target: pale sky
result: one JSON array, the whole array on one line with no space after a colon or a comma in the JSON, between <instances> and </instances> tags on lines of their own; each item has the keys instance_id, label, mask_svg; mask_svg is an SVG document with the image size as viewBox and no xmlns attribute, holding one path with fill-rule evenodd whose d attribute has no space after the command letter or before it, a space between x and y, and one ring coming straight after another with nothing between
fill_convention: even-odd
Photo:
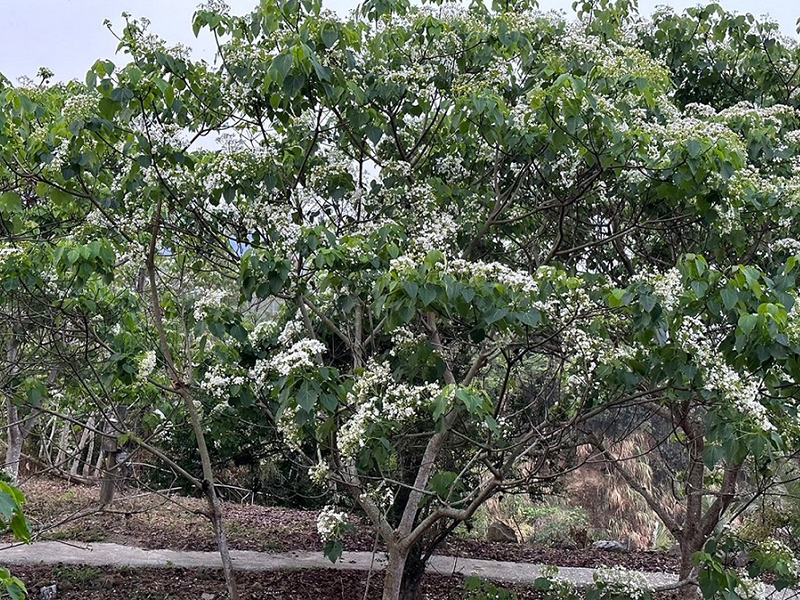
<instances>
[{"instance_id":1,"label":"pale sky","mask_svg":"<svg viewBox=\"0 0 800 600\"><path fill-rule=\"evenodd\" d=\"M197 57L213 60L213 43L209 36L194 39L191 28L191 18L198 0L0 0L0 72L13 81L23 75L34 77L39 67L45 66L51 69L59 80L81 79L97 58L109 58L117 64L126 62L124 57L115 57L116 41L102 23L109 18L117 30L121 29L123 11L151 19L151 31L173 43L181 42L193 48ZM785 34L795 35L796 23L800 10L797 0L721 0L720 4L728 10L769 15L778 20ZM640 12L648 15L656 4L669 4L678 9L697 4L697 0L640 0ZM343 14L356 5L358 0L325 0L325 6ZM248 13L259 0L226 0L236 14ZM540 9L563 9L571 14L571 0L540 0Z\"/></svg>"}]
</instances>

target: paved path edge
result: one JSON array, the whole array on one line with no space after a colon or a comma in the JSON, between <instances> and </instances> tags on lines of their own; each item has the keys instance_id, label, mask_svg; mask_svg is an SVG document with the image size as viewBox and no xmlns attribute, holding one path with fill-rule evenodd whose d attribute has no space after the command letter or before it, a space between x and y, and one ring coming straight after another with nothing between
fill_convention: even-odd
<instances>
[{"instance_id":1,"label":"paved path edge","mask_svg":"<svg viewBox=\"0 0 800 600\"><path fill-rule=\"evenodd\" d=\"M174 567L218 569L222 566L217 552L152 550L110 543L91 543L56 541L47 541L24 545L10 545L0 548L0 565L70 564L94 566L167 568ZM387 562L384 553L372 554L368 552L345 552L337 563L333 564L320 552L298 551L279 553L231 550L234 567L238 570L264 571L331 568L335 569L367 571L372 566L377 570L382 570ZM460 575L464 576L475 575L495 581L531 585L540 577L544 565L475 559L438 555L432 557L427 566L429 572L447 576ZM559 567L559 576L580 587L585 587L593 583L594 568ZM645 576L652 587L673 583L678 580L674 574L645 572Z\"/></svg>"},{"instance_id":2,"label":"paved path edge","mask_svg":"<svg viewBox=\"0 0 800 600\"><path fill-rule=\"evenodd\" d=\"M19 544L0 546L0 565L44 565L63 564L116 567L221 569L221 562L217 552L153 550L111 543L92 543L57 541L45 541L27 545ZM337 563L333 564L320 552L298 551L278 553L232 550L231 555L236 570L266 571L312 569L334 569L368 571L372 566L375 570L382 570L386 563L385 553L345 552ZM445 576L463 576L476 575L482 578L505 583L532 585L540 575L545 565L434 555L427 564L427 571ZM592 585L596 568L559 567L559 577L580 588ZM676 574L639 571L653 588L675 583L678 579ZM770 600L786 600L800 597L800 592L789 590L775 593L769 585Z\"/></svg>"}]
</instances>

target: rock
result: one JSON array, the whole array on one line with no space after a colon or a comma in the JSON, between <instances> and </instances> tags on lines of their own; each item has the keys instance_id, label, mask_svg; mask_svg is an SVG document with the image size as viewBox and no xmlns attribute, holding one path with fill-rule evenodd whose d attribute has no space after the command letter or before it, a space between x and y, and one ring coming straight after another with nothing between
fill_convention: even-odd
<instances>
[{"instance_id":1,"label":"rock","mask_svg":"<svg viewBox=\"0 0 800 600\"><path fill-rule=\"evenodd\" d=\"M592 548L595 549L614 552L625 552L629 551L629 542L623 542L615 540L600 540L592 543Z\"/></svg>"},{"instance_id":2,"label":"rock","mask_svg":"<svg viewBox=\"0 0 800 600\"><path fill-rule=\"evenodd\" d=\"M487 541L494 542L504 542L517 543L518 541L515 531L509 526L501 521L494 521L489 525L486 537Z\"/></svg>"},{"instance_id":3,"label":"rock","mask_svg":"<svg viewBox=\"0 0 800 600\"><path fill-rule=\"evenodd\" d=\"M207 593L205 592L201 594L201 600L213 600L216 598L215 594Z\"/></svg>"},{"instance_id":4,"label":"rock","mask_svg":"<svg viewBox=\"0 0 800 600\"><path fill-rule=\"evenodd\" d=\"M734 558L734 562L737 567L742 568L748 566L751 561L750 553L746 550L742 550L735 553Z\"/></svg>"},{"instance_id":5,"label":"rock","mask_svg":"<svg viewBox=\"0 0 800 600\"><path fill-rule=\"evenodd\" d=\"M40 598L43 600L54 600L58 595L57 584L46 586L40 588Z\"/></svg>"}]
</instances>

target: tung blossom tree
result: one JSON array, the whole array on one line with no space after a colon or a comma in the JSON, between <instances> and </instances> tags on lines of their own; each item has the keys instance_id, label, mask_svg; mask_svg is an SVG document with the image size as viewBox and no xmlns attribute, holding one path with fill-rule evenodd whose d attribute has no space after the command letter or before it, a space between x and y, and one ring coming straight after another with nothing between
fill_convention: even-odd
<instances>
[{"instance_id":1,"label":"tung blossom tree","mask_svg":"<svg viewBox=\"0 0 800 600\"><path fill-rule=\"evenodd\" d=\"M798 351L796 293L798 182L797 43L778 37L776 27L727 14L718 7L641 19L627 1L584 7L575 21L522 2L473 5L368 1L346 19L326 11L316 0L267 0L247 16L234 16L218 2L197 9L194 29L209 28L220 42L218 66L191 60L188 52L148 34L145 21L128 20L120 40L128 65L98 60L83 83L0 88L3 286L19 286L24 258L43 251L47 260L27 261L29 286L42 290L53 277L70 292L43 297L67 318L81 323L87 367L102 359L105 372L69 376L96 400L135 392L158 406L162 426L182 419L190 423L202 465L197 474L173 463L207 498L232 598L236 594L210 457L218 436L235 436L242 423L266 423L334 500L365 512L389 552L383 599L418 599L426 560L451 532L496 493L540 490L560 475L563 452L586 438L611 454L592 432L592 421L615 411L646 410L681 430L686 450L684 516L680 522L646 499L681 545L683 594L735 584L693 564L739 494L739 474L753 463L766 470L796 449ZM748 63L762 65L751 82L731 78L743 65L708 59L708 52L727 54L732 44L744 44ZM332 559L341 554L342 513L332 505L318 523ZM157 439L127 436L166 461ZM122 305L128 314L111 324L109 308ZM717 46L691 34L707 26ZM197 143L216 135L213 150Z\"/></svg>"}]
</instances>

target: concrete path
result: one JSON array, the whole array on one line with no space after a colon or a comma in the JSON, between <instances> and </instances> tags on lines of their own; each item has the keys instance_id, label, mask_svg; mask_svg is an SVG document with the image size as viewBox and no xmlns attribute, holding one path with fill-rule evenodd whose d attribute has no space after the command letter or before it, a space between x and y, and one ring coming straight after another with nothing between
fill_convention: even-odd
<instances>
[{"instance_id":1,"label":"concrete path","mask_svg":"<svg viewBox=\"0 0 800 600\"><path fill-rule=\"evenodd\" d=\"M173 567L221 569L220 557L216 552L149 550L110 543L92 543L47 541L24 545L0 546L0 565L73 564L96 566L166 568ZM230 552L236 569L262 571L330 568L365 571L370 569L373 558L370 552L345 552L338 563L333 564L319 552L297 551L282 553L268 553L234 550ZM543 565L439 556L434 556L429 562L427 571L441 575L474 575L494 581L532 585L541 574ZM559 576L579 587L585 587L593 583L594 568L559 567ZM675 583L678 576L668 573L642 572L650 585L656 587ZM770 588L770 600L786 600L800 597L798 593L792 591L776 592ZM385 555L379 553L374 556L374 569L381 570L385 565Z\"/></svg>"},{"instance_id":2,"label":"concrete path","mask_svg":"<svg viewBox=\"0 0 800 600\"><path fill-rule=\"evenodd\" d=\"M48 542L0 547L0 565L25 564L75 564L95 566L130 567L174 567L218 569L222 566L217 552L149 550L110 543ZM333 564L319 552L298 551L282 553L268 553L232 550L231 554L235 568L241 570L286 570L327 568L368 571L373 558L370 552L345 552L339 562ZM429 572L448 576L456 574L467 576L472 574L495 581L532 585L541 574L542 565L438 556L433 556L428 565ZM579 586L592 584L594 569L563 567L559 569L559 575ZM651 585L656 586L674 583L677 579L675 575L660 573L644 573ZM385 567L386 557L379 552L375 558L375 570Z\"/></svg>"}]
</instances>

